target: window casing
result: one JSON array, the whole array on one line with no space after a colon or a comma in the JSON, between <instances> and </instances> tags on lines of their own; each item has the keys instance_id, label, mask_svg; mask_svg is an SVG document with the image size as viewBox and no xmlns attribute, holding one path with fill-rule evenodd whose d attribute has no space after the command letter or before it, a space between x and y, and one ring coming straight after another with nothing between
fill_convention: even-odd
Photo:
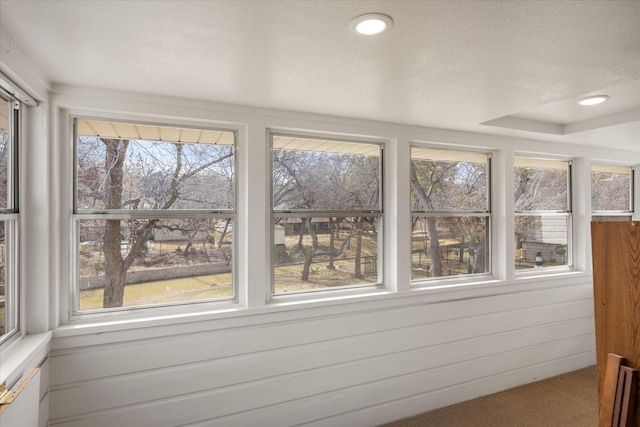
<instances>
[{"instance_id":1,"label":"window casing","mask_svg":"<svg viewBox=\"0 0 640 427\"><path fill-rule=\"evenodd\" d=\"M571 247L572 214L571 205L571 161L516 157L514 167L514 200L515 216L514 221L515 237L515 247L514 262L517 271L572 266Z\"/></svg>"},{"instance_id":2,"label":"window casing","mask_svg":"<svg viewBox=\"0 0 640 427\"><path fill-rule=\"evenodd\" d=\"M278 296L334 289L380 285L382 276L382 146L377 143L331 140L295 135L271 134L272 154L272 295Z\"/></svg>"},{"instance_id":3,"label":"window casing","mask_svg":"<svg viewBox=\"0 0 640 427\"><path fill-rule=\"evenodd\" d=\"M0 344L7 342L19 333L19 318L20 296L19 267L20 240L19 236L20 222L20 216L18 196L18 156L20 140L20 111L21 103L4 91L0 90L0 256Z\"/></svg>"},{"instance_id":4,"label":"window casing","mask_svg":"<svg viewBox=\"0 0 640 427\"><path fill-rule=\"evenodd\" d=\"M413 282L443 278L490 274L490 224L491 220L490 197L490 155L478 152L457 151L416 146L412 146L410 167L412 230L411 242L412 262L411 278Z\"/></svg>"},{"instance_id":5,"label":"window casing","mask_svg":"<svg viewBox=\"0 0 640 427\"><path fill-rule=\"evenodd\" d=\"M74 173L73 236L74 246L71 315L137 308L172 305L235 298L233 237L235 213L235 133L231 131L202 129L141 123L74 118Z\"/></svg>"},{"instance_id":6,"label":"window casing","mask_svg":"<svg viewBox=\"0 0 640 427\"><path fill-rule=\"evenodd\" d=\"M635 168L628 166L621 166L593 163L591 166L591 196L592 220L597 221L631 221L634 210L634 182Z\"/></svg>"}]
</instances>

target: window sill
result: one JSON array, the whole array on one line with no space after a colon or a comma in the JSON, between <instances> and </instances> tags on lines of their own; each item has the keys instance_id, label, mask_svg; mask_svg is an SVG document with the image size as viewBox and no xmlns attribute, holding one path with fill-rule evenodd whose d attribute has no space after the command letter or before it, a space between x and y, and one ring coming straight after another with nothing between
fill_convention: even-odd
<instances>
[{"instance_id":1,"label":"window sill","mask_svg":"<svg viewBox=\"0 0 640 427\"><path fill-rule=\"evenodd\" d=\"M560 266L558 267L552 267L532 268L528 269L516 270L515 275L516 280L528 278L538 278L542 276L547 277L561 277L565 275L577 273L584 273L580 271L577 271L573 268L569 266Z\"/></svg>"},{"instance_id":2,"label":"window sill","mask_svg":"<svg viewBox=\"0 0 640 427\"><path fill-rule=\"evenodd\" d=\"M543 289L560 287L583 283L585 279L590 280L592 275L588 272L572 270L547 270L542 274L532 274L517 276L512 280L502 280L490 278L483 280L441 281L430 283L420 283L424 286L415 286L411 288L411 292L422 293L432 302L438 302L472 298L486 297L501 294L524 292Z\"/></svg>"},{"instance_id":3,"label":"window sill","mask_svg":"<svg viewBox=\"0 0 640 427\"><path fill-rule=\"evenodd\" d=\"M47 357L50 349L50 344L52 337L52 331L40 334L28 335L21 338L12 343L0 353L0 359L2 362L0 365L0 383L6 382L9 387L17 381L26 373L32 369L39 366L43 360Z\"/></svg>"},{"instance_id":4,"label":"window sill","mask_svg":"<svg viewBox=\"0 0 640 427\"><path fill-rule=\"evenodd\" d=\"M246 307L229 303L204 307L183 307L179 310L130 315L126 317L96 318L76 320L53 331L54 339L53 350L134 340L232 328L240 326L262 325L272 322L295 322L310 318L318 318L362 311L387 310L415 304L431 304L558 288L583 285L591 280L591 275L586 272L573 271L544 276L521 278L507 281L494 279L470 281L462 283L434 283L427 287L413 288L396 292L385 289L369 289L351 293L337 291L297 298L280 298L258 307Z\"/></svg>"}]
</instances>

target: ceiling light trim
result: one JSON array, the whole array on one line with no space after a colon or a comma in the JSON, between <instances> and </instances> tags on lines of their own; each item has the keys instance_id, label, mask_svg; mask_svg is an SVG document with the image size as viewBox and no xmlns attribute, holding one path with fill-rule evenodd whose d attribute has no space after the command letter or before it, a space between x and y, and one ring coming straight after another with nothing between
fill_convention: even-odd
<instances>
[{"instance_id":1,"label":"ceiling light trim","mask_svg":"<svg viewBox=\"0 0 640 427\"><path fill-rule=\"evenodd\" d=\"M374 35L379 34L392 28L393 24L393 20L389 15L378 13L368 13L357 17L352 20L349 25L349 29L354 33L360 35Z\"/></svg>"},{"instance_id":2,"label":"ceiling light trim","mask_svg":"<svg viewBox=\"0 0 640 427\"><path fill-rule=\"evenodd\" d=\"M578 100L578 104L584 106L591 106L598 105L603 103L609 99L609 95L592 95L594 96L589 96Z\"/></svg>"}]
</instances>

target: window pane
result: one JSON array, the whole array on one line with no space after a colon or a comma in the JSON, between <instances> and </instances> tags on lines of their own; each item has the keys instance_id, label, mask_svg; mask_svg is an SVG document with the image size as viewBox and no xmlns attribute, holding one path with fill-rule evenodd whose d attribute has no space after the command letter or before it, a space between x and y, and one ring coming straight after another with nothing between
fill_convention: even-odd
<instances>
[{"instance_id":1,"label":"window pane","mask_svg":"<svg viewBox=\"0 0 640 427\"><path fill-rule=\"evenodd\" d=\"M127 139L113 139L88 136L79 136L77 143L77 209L84 209L232 209L234 193L233 182L234 169L233 146L206 144L195 144Z\"/></svg>"},{"instance_id":2,"label":"window pane","mask_svg":"<svg viewBox=\"0 0 640 427\"><path fill-rule=\"evenodd\" d=\"M79 220L79 251L78 260L79 290L78 307L79 311L128 306L142 306L233 297L232 256L233 224L231 219L213 218L189 218L185 219L161 219ZM105 297L105 283L108 291Z\"/></svg>"},{"instance_id":3,"label":"window pane","mask_svg":"<svg viewBox=\"0 0 640 427\"><path fill-rule=\"evenodd\" d=\"M633 218L629 215L622 215L618 216L592 216L592 221L597 222L618 222L631 221L632 219Z\"/></svg>"},{"instance_id":4,"label":"window pane","mask_svg":"<svg viewBox=\"0 0 640 427\"><path fill-rule=\"evenodd\" d=\"M592 210L600 211L605 210L628 211L631 209L631 168L601 165L591 165L591 196Z\"/></svg>"},{"instance_id":5,"label":"window pane","mask_svg":"<svg viewBox=\"0 0 640 427\"><path fill-rule=\"evenodd\" d=\"M7 338L18 329L18 295L17 272L17 244L18 220L0 220L0 342Z\"/></svg>"},{"instance_id":6,"label":"window pane","mask_svg":"<svg viewBox=\"0 0 640 427\"><path fill-rule=\"evenodd\" d=\"M361 144L341 142L288 138L286 143L279 137L274 137L273 164L273 210L380 210L380 147L375 144Z\"/></svg>"},{"instance_id":7,"label":"window pane","mask_svg":"<svg viewBox=\"0 0 640 427\"><path fill-rule=\"evenodd\" d=\"M274 294L281 294L291 292L378 283L379 261L379 219L375 217L320 217L306 218L298 217L292 218L274 217L275 264L274 269Z\"/></svg>"},{"instance_id":8,"label":"window pane","mask_svg":"<svg viewBox=\"0 0 640 427\"><path fill-rule=\"evenodd\" d=\"M0 209L6 209L10 208L10 187L13 180L10 168L11 148L12 144L11 139L11 132L12 110L10 101L0 96Z\"/></svg>"},{"instance_id":9,"label":"window pane","mask_svg":"<svg viewBox=\"0 0 640 427\"><path fill-rule=\"evenodd\" d=\"M411 191L412 211L480 211L484 212L488 210L487 183L487 156L484 154L425 149L412 146L411 183Z\"/></svg>"},{"instance_id":10,"label":"window pane","mask_svg":"<svg viewBox=\"0 0 640 427\"><path fill-rule=\"evenodd\" d=\"M568 243L569 229L569 215L516 215L515 220L515 239L516 243L515 258L516 269L526 269L569 265Z\"/></svg>"},{"instance_id":11,"label":"window pane","mask_svg":"<svg viewBox=\"0 0 640 427\"><path fill-rule=\"evenodd\" d=\"M568 210L568 163L563 161L544 160L524 158L516 158L514 173L514 195L516 211L540 211L545 210L564 211Z\"/></svg>"},{"instance_id":12,"label":"window pane","mask_svg":"<svg viewBox=\"0 0 640 427\"><path fill-rule=\"evenodd\" d=\"M18 311L19 307L18 258L19 253L18 224L18 209L15 198L17 193L16 156L17 142L14 124L17 118L18 110L14 110L13 105L15 101L0 90L0 343L4 343L19 330Z\"/></svg>"},{"instance_id":13,"label":"window pane","mask_svg":"<svg viewBox=\"0 0 640 427\"><path fill-rule=\"evenodd\" d=\"M488 246L488 217L431 217L423 218L413 216L412 248L412 280L449 276L484 273L489 272Z\"/></svg>"}]
</instances>

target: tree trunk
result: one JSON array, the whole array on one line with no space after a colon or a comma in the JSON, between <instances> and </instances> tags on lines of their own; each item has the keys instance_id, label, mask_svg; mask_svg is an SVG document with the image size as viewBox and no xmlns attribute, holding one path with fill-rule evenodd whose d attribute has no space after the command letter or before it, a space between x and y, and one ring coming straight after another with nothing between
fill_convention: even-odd
<instances>
[{"instance_id":1,"label":"tree trunk","mask_svg":"<svg viewBox=\"0 0 640 427\"><path fill-rule=\"evenodd\" d=\"M195 225L192 230L187 230L188 236L188 241L186 246L185 247L184 256L187 256L190 251L195 252L194 248L193 247L193 241L197 234L199 230L202 223L202 220L194 220L196 221L192 221L188 222L191 224L195 223Z\"/></svg>"},{"instance_id":2,"label":"tree trunk","mask_svg":"<svg viewBox=\"0 0 640 427\"><path fill-rule=\"evenodd\" d=\"M303 221L300 225L299 235L298 239L298 243L297 245L299 249L302 249L303 247L303 241L305 226L304 219L301 221Z\"/></svg>"},{"instance_id":3,"label":"tree trunk","mask_svg":"<svg viewBox=\"0 0 640 427\"><path fill-rule=\"evenodd\" d=\"M123 304L124 290L126 278L126 270L123 264L123 259L121 253L121 244L120 233L121 229L120 220L107 220L105 228L104 244L103 244L105 260L105 282L103 300L103 308L121 307Z\"/></svg>"},{"instance_id":4,"label":"tree trunk","mask_svg":"<svg viewBox=\"0 0 640 427\"><path fill-rule=\"evenodd\" d=\"M231 260L230 253L231 252L227 253L227 251L223 250L222 251L222 246L226 237L231 220L230 218L226 218L225 225L218 242L218 248L221 249L220 252L224 258L227 264L229 264Z\"/></svg>"},{"instance_id":5,"label":"tree trunk","mask_svg":"<svg viewBox=\"0 0 640 427\"><path fill-rule=\"evenodd\" d=\"M329 248L330 254L329 259L329 263L327 268L331 270L335 270L334 261L334 252L335 234L333 230L337 228L337 222L334 221L333 218L329 218L330 230L330 241Z\"/></svg>"},{"instance_id":6,"label":"tree trunk","mask_svg":"<svg viewBox=\"0 0 640 427\"><path fill-rule=\"evenodd\" d=\"M362 219L360 218L356 220L356 227L357 227L355 259L355 267L354 265L355 272L354 277L357 279L363 279L361 264L362 240Z\"/></svg>"},{"instance_id":7,"label":"tree trunk","mask_svg":"<svg viewBox=\"0 0 640 427\"><path fill-rule=\"evenodd\" d=\"M484 273L486 269L486 238L483 234L479 239L476 252L476 261L472 271L474 273Z\"/></svg>"},{"instance_id":8,"label":"tree trunk","mask_svg":"<svg viewBox=\"0 0 640 427\"><path fill-rule=\"evenodd\" d=\"M305 261L302 272L301 276L301 280L306 281L309 279L310 267L314 258L316 254L317 242L317 236L314 231L312 227L310 218L305 218L301 228L301 236L305 227L305 226L312 238L312 246L309 251L309 252L305 254Z\"/></svg>"},{"instance_id":9,"label":"tree trunk","mask_svg":"<svg viewBox=\"0 0 640 427\"><path fill-rule=\"evenodd\" d=\"M426 218L428 235L429 235L429 252L431 263L431 271L433 277L442 277L442 266L439 251L439 245L437 229L436 222L436 218L430 217Z\"/></svg>"},{"instance_id":10,"label":"tree trunk","mask_svg":"<svg viewBox=\"0 0 640 427\"><path fill-rule=\"evenodd\" d=\"M225 225L223 230L218 241L218 247L221 248L225 239L231 219L229 218L227 218L225 222Z\"/></svg>"},{"instance_id":11,"label":"tree trunk","mask_svg":"<svg viewBox=\"0 0 640 427\"><path fill-rule=\"evenodd\" d=\"M310 267L312 262L315 255L313 249L310 249L308 253L306 254L305 255L305 263L304 261L303 269L301 275L301 280L304 281L308 281L309 279Z\"/></svg>"},{"instance_id":12,"label":"tree trunk","mask_svg":"<svg viewBox=\"0 0 640 427\"><path fill-rule=\"evenodd\" d=\"M429 254L431 262L431 270L433 278L442 276L442 269L439 251L439 243L436 222L436 218L430 217L426 218L429 243ZM423 189L419 182L415 168L415 164L411 161L410 170L410 179L417 196L423 205L430 210L433 210L433 206L429 195Z\"/></svg>"},{"instance_id":13,"label":"tree trunk","mask_svg":"<svg viewBox=\"0 0 640 427\"><path fill-rule=\"evenodd\" d=\"M121 252L121 220L106 220L104 240L103 242L105 259L105 283L103 301L103 308L121 307L123 305L124 289L126 277L126 271ZM121 209L123 174L123 167L129 142L128 140L102 139L106 149L105 168L109 172L106 177L104 197L104 204L106 209Z\"/></svg>"}]
</instances>

